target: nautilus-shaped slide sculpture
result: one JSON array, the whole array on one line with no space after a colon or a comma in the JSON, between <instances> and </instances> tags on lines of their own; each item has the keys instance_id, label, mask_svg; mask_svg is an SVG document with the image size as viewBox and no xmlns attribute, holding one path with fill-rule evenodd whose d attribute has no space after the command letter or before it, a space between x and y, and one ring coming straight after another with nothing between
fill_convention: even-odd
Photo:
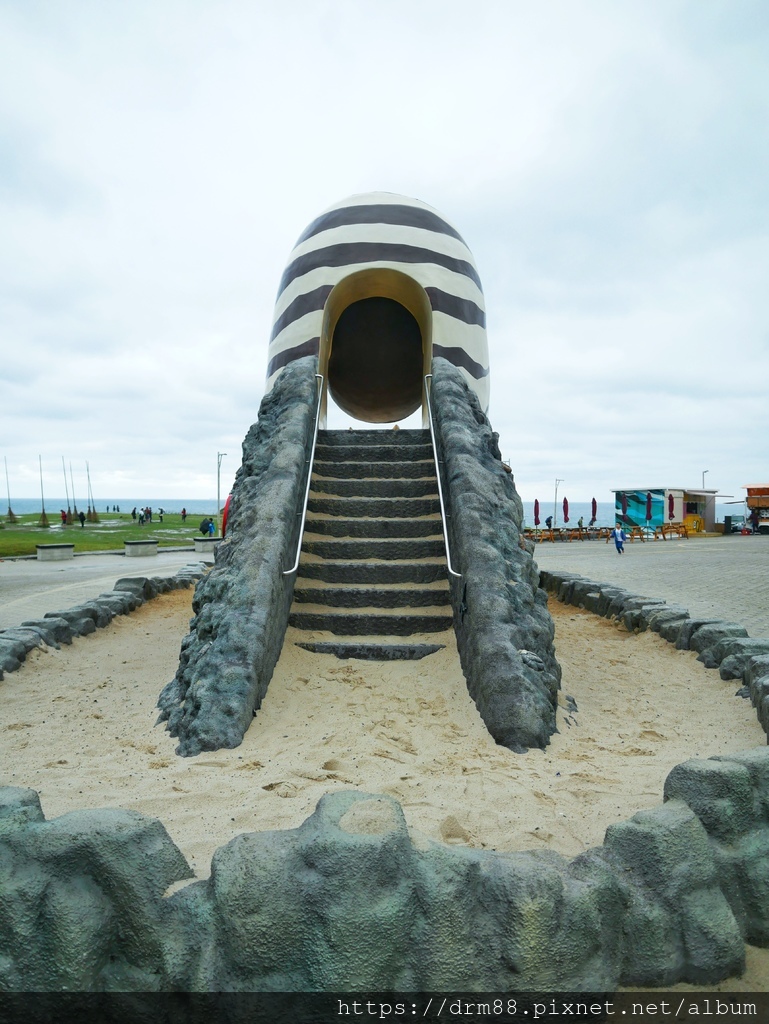
<instances>
[{"instance_id":1,"label":"nautilus-shaped slide sculpture","mask_svg":"<svg viewBox=\"0 0 769 1024\"><path fill-rule=\"evenodd\" d=\"M318 355L318 370L327 379L330 395L339 407L360 421L385 423L400 420L421 407L423 375L430 373L433 356L441 356L460 369L485 413L489 395L489 366L483 291L472 255L458 231L434 209L420 201L391 193L377 192L354 196L330 207L307 227L294 247L279 286L268 358L268 390L285 366L300 357Z\"/></svg>"}]
</instances>

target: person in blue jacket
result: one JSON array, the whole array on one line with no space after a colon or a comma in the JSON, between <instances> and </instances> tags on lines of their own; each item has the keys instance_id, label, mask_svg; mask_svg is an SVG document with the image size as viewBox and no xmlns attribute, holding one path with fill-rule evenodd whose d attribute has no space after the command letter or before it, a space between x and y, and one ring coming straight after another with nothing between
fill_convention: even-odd
<instances>
[{"instance_id":1,"label":"person in blue jacket","mask_svg":"<svg viewBox=\"0 0 769 1024\"><path fill-rule=\"evenodd\" d=\"M620 554L624 553L624 543L626 539L626 536L620 523L618 523L612 532L612 536L614 540L617 552Z\"/></svg>"}]
</instances>

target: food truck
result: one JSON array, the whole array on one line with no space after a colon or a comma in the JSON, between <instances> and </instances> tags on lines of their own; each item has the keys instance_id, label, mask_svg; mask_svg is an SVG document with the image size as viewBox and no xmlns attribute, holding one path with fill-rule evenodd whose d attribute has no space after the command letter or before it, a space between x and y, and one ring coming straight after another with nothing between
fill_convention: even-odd
<instances>
[{"instance_id":1,"label":"food truck","mask_svg":"<svg viewBox=\"0 0 769 1024\"><path fill-rule=\"evenodd\" d=\"M749 522L754 510L758 513L758 529L761 534L769 534L769 484L755 484L744 486L747 493L746 503L748 510L748 514Z\"/></svg>"}]
</instances>

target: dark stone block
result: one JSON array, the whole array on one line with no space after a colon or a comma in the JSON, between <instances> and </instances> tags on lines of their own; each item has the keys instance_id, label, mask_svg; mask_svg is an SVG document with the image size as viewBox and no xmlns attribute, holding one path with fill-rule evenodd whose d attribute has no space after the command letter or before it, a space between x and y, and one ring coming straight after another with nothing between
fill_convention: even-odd
<instances>
[{"instance_id":1,"label":"dark stone block","mask_svg":"<svg viewBox=\"0 0 769 1024\"><path fill-rule=\"evenodd\" d=\"M42 634L50 634L56 642L68 644L72 643L73 634L71 626L66 619L55 617L35 620L27 620L21 625L40 629Z\"/></svg>"},{"instance_id":2,"label":"dark stone block","mask_svg":"<svg viewBox=\"0 0 769 1024\"><path fill-rule=\"evenodd\" d=\"M690 619L682 625L676 644L676 648L682 650L690 650L689 645L692 637L702 626L717 625L721 624L722 620L697 618Z\"/></svg>"},{"instance_id":3,"label":"dark stone block","mask_svg":"<svg viewBox=\"0 0 769 1024\"><path fill-rule=\"evenodd\" d=\"M46 642L41 635L40 631L36 629L28 627L17 627L0 631L0 640L5 642L14 641L21 643L24 647L26 654L37 647L41 647Z\"/></svg>"},{"instance_id":4,"label":"dark stone block","mask_svg":"<svg viewBox=\"0 0 769 1024\"><path fill-rule=\"evenodd\" d=\"M727 637L748 637L747 630L739 624L721 621L705 624L694 630L689 640L689 649L701 653L707 649L712 648L721 640Z\"/></svg>"},{"instance_id":5,"label":"dark stone block","mask_svg":"<svg viewBox=\"0 0 769 1024\"><path fill-rule=\"evenodd\" d=\"M2 634L0 634L0 671L7 672L17 671L26 657L27 651L25 644L17 640L3 638Z\"/></svg>"},{"instance_id":6,"label":"dark stone block","mask_svg":"<svg viewBox=\"0 0 769 1024\"><path fill-rule=\"evenodd\" d=\"M762 655L769 655L769 639L737 638L727 638L718 642L713 650L713 658L719 665L719 671L722 679L742 679L747 665L751 658Z\"/></svg>"}]
</instances>

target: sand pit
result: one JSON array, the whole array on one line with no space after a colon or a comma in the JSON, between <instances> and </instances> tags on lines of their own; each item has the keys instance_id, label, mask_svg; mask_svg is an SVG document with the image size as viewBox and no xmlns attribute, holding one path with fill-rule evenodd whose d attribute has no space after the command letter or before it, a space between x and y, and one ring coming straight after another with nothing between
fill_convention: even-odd
<instances>
[{"instance_id":1,"label":"sand pit","mask_svg":"<svg viewBox=\"0 0 769 1024\"><path fill-rule=\"evenodd\" d=\"M126 807L160 818L200 878L207 876L213 851L242 831L293 828L310 815L322 793L344 787L391 794L401 802L410 827L445 842L510 851L549 847L569 857L602 842L606 826L660 802L665 775L679 761L763 745L767 742L749 702L735 696L736 685L703 668L692 653L677 651L655 634L629 635L610 622L551 601L563 686L557 733L548 749L519 756L493 743L467 693L450 634L440 636L447 649L421 661L377 664L313 655L287 642L264 704L240 748L183 759L174 754L175 741L155 721L158 690L172 677L191 613L191 591L167 594L70 647L34 652L22 668L0 683L1 782L38 789L47 818L84 807Z\"/></svg>"},{"instance_id":2,"label":"sand pit","mask_svg":"<svg viewBox=\"0 0 769 1024\"><path fill-rule=\"evenodd\" d=\"M192 591L175 591L66 648L33 652L23 667L0 683L0 783L38 789L47 818L86 807L125 807L159 817L200 878L208 876L213 851L243 831L294 828L311 813L322 793L343 787L393 794L401 803L410 827L443 842L507 850L552 848L570 857L602 841L606 826L661 802L664 777L681 760L765 745L766 741L749 701L735 696L736 685L703 668L691 652L679 652L655 634L629 635L610 622L551 600L563 686L557 733L548 749L518 756L494 744L477 714L457 665L452 633L440 636L447 649L419 662L372 664L312 655L288 642L263 706L240 748L181 759L174 754L175 741L155 721L158 690L173 676L191 613ZM769 985L769 951L747 947L748 969L741 979L727 979L714 990L764 991Z\"/></svg>"}]
</instances>

